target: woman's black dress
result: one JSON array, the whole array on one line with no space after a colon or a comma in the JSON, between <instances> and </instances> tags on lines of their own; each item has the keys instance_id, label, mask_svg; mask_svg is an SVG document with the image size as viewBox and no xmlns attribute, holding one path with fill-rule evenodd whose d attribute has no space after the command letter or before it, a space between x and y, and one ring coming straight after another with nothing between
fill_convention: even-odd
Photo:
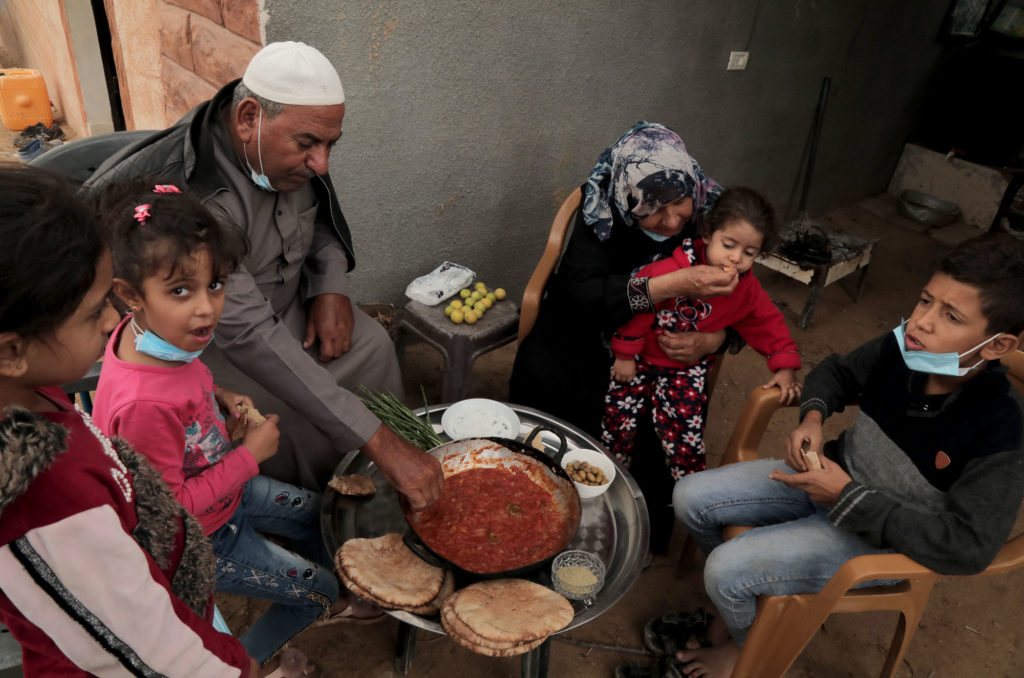
<instances>
[{"instance_id":1,"label":"woman's black dress","mask_svg":"<svg viewBox=\"0 0 1024 678\"><path fill-rule=\"evenodd\" d=\"M669 254L689 232L690 226L681 234L659 243L644 234L640 229L616 222L608 240L601 242L577 211L572 234L557 271L547 283L535 326L518 348L510 384L510 401L538 409L570 422L599 439L601 421L613 357L608 347L611 334L630 319L632 313L627 296L627 284L632 272L653 261ZM667 548L673 519L669 505L673 483L664 465L664 457L649 421L639 427L631 473L641 486L647 500L652 524L652 551L660 552Z\"/></svg>"}]
</instances>

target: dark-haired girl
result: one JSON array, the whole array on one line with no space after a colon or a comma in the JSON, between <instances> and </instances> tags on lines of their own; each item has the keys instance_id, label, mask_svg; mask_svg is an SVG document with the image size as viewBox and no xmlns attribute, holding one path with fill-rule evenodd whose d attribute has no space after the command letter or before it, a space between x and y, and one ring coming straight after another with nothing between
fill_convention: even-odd
<instances>
[{"instance_id":1,"label":"dark-haired girl","mask_svg":"<svg viewBox=\"0 0 1024 678\"><path fill-rule=\"evenodd\" d=\"M289 639L316 620L338 611L339 585L319 534L320 495L258 474L258 464L276 453L278 441L277 417L270 413L263 424L241 414L254 404L250 398L215 386L209 369L197 359L211 340L225 303L224 280L243 257L246 245L239 232L218 222L205 208L172 185L149 184L142 189L127 190L125 196L105 195L103 210L114 231L113 261L115 294L129 307L130 314L116 327L107 346L95 406L95 418L105 433L125 437L153 462L179 501L196 516L211 539L217 559L216 589L271 600L273 604L240 638L244 646L260 662L266 661ZM285 537L296 553L264 538L263 533ZM235 446L229 429L242 440Z\"/></svg>"},{"instance_id":2,"label":"dark-haired girl","mask_svg":"<svg viewBox=\"0 0 1024 678\"><path fill-rule=\"evenodd\" d=\"M230 677L256 675L256 666L236 639L212 628L213 555L198 523L176 502L150 465L123 442L106 439L88 416L76 410L59 386L81 378L97 360L118 317L108 300L111 289L111 258L97 221L64 180L32 168L0 167L0 356L0 584L0 618L21 646L24 676L73 676L180 675Z\"/></svg>"},{"instance_id":3,"label":"dark-haired girl","mask_svg":"<svg viewBox=\"0 0 1024 678\"><path fill-rule=\"evenodd\" d=\"M719 198L709 217L703 222L700 239L684 239L669 257L642 268L636 275L654 277L697 265L711 265L739 275L739 283L731 294L705 299L677 297L657 303L653 312L637 314L614 334L610 345L615 356L602 420L602 441L627 467L631 460L634 437L640 417L650 417L674 480L705 468L703 433L707 401L705 380L717 356L711 354L692 364L684 364L667 357L657 338L664 333L695 331L710 333L732 326L748 344L768 358L768 367L775 375L763 388L781 387L780 402L789 403L798 399L801 387L795 376L801 360L781 314L751 273L755 257L775 238L774 211L766 199L751 189L739 187L726 190Z\"/></svg>"}]
</instances>

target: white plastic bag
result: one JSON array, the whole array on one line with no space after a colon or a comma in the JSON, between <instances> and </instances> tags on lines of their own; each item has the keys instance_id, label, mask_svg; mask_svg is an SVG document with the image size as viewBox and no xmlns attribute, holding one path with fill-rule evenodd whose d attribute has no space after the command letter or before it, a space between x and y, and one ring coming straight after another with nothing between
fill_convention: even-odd
<instances>
[{"instance_id":1,"label":"white plastic bag","mask_svg":"<svg viewBox=\"0 0 1024 678\"><path fill-rule=\"evenodd\" d=\"M466 267L450 262L444 262L428 274L417 278L408 285L405 291L406 296L425 305L434 306L449 298L463 288L468 287L475 277L475 273Z\"/></svg>"}]
</instances>

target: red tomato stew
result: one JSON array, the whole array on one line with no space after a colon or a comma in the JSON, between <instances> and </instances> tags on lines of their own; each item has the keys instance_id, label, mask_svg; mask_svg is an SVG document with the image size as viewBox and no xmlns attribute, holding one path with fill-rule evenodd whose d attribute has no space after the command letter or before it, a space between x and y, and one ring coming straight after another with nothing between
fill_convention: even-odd
<instances>
[{"instance_id":1,"label":"red tomato stew","mask_svg":"<svg viewBox=\"0 0 1024 678\"><path fill-rule=\"evenodd\" d=\"M445 479L445 494L438 503L413 518L418 536L434 552L462 568L473 572L488 573L514 569L535 563L553 554L564 545L566 516L558 509L549 491L538 485L523 470L490 469L469 470Z\"/></svg>"}]
</instances>

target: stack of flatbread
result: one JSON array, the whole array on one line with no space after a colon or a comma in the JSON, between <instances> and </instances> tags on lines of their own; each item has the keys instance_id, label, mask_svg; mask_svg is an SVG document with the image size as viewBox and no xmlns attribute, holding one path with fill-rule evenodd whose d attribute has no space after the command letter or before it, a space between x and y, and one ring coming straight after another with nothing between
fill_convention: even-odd
<instances>
[{"instance_id":1,"label":"stack of flatbread","mask_svg":"<svg viewBox=\"0 0 1024 678\"><path fill-rule=\"evenodd\" d=\"M565 627L575 615L571 603L561 595L541 585L522 579L499 579L474 583L450 595L441 606L441 622L445 630L454 641L474 652L490 656L511 656L524 653L541 645L549 635Z\"/></svg>"},{"instance_id":2,"label":"stack of flatbread","mask_svg":"<svg viewBox=\"0 0 1024 678\"><path fill-rule=\"evenodd\" d=\"M401 610L425 616L438 614L442 603L454 590L454 577L452 572L430 565L419 558L404 544L400 534L394 533L375 538L358 538L345 541L334 557L339 578L351 592L384 609Z\"/></svg>"}]
</instances>

